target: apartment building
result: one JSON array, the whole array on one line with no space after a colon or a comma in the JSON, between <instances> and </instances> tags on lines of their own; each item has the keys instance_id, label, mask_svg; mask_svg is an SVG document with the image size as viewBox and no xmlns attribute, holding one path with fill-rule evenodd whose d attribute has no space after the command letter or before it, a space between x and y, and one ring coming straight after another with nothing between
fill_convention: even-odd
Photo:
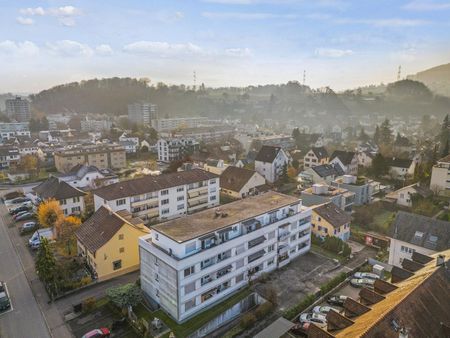
<instances>
[{"instance_id":1,"label":"apartment building","mask_svg":"<svg viewBox=\"0 0 450 338\"><path fill-rule=\"evenodd\" d=\"M146 176L109 185L98 189L93 192L94 198L95 210L97 210L103 205L107 205L114 211L127 210L131 213L133 217L139 217L145 221L149 221L174 218L218 205L220 201L220 195L219 176L215 174L198 169L154 176Z\"/></svg>"},{"instance_id":2,"label":"apartment building","mask_svg":"<svg viewBox=\"0 0 450 338\"><path fill-rule=\"evenodd\" d=\"M17 147L3 146L1 147L0 148L0 169L6 169L11 167L17 165L20 160L20 153Z\"/></svg>"},{"instance_id":3,"label":"apartment building","mask_svg":"<svg viewBox=\"0 0 450 338\"><path fill-rule=\"evenodd\" d=\"M164 162L170 162L182 159L188 155L190 155L199 150L199 143L195 139L187 138L162 138L157 141L158 156L158 160Z\"/></svg>"},{"instance_id":4,"label":"apartment building","mask_svg":"<svg viewBox=\"0 0 450 338\"><path fill-rule=\"evenodd\" d=\"M7 140L14 137L19 136L25 136L29 137L31 136L28 122L18 122L16 123L0 123L0 135L2 140Z\"/></svg>"},{"instance_id":5,"label":"apartment building","mask_svg":"<svg viewBox=\"0 0 450 338\"><path fill-rule=\"evenodd\" d=\"M367 204L372 201L372 196L374 192L371 183L373 181L361 176L359 177L351 175L344 175L338 178L331 182L331 185L338 188L342 188L355 193L354 204L358 206Z\"/></svg>"},{"instance_id":6,"label":"apartment building","mask_svg":"<svg viewBox=\"0 0 450 338\"><path fill-rule=\"evenodd\" d=\"M153 128L159 132L164 131L170 131L181 127L184 128L196 128L201 126L207 124L209 118L205 117L185 117L183 118L169 118L152 120L151 124Z\"/></svg>"},{"instance_id":7,"label":"apartment building","mask_svg":"<svg viewBox=\"0 0 450 338\"><path fill-rule=\"evenodd\" d=\"M141 287L145 295L157 303L178 322L182 322L219 302L248 283L252 279L263 273L272 271L287 264L293 259L309 251L310 247L311 210L302 207L301 199L271 191L264 194L248 198L171 221L152 226L151 234L140 238Z\"/></svg>"},{"instance_id":8,"label":"apartment building","mask_svg":"<svg viewBox=\"0 0 450 338\"><path fill-rule=\"evenodd\" d=\"M147 102L136 102L128 105L128 119L133 123L146 125L150 125L153 120L157 119L157 112L158 110L157 105Z\"/></svg>"},{"instance_id":9,"label":"apartment building","mask_svg":"<svg viewBox=\"0 0 450 338\"><path fill-rule=\"evenodd\" d=\"M81 126L81 131L84 132L97 132L108 131L110 130L112 126L112 122L109 120L103 119L105 120L97 120L86 117L86 118L81 120L80 122Z\"/></svg>"},{"instance_id":10,"label":"apartment building","mask_svg":"<svg viewBox=\"0 0 450 338\"><path fill-rule=\"evenodd\" d=\"M222 140L227 139L233 136L234 132L234 128L230 126L210 126L206 127L184 128L173 133L173 137L188 138L192 138L206 142L216 142Z\"/></svg>"},{"instance_id":11,"label":"apartment building","mask_svg":"<svg viewBox=\"0 0 450 338\"><path fill-rule=\"evenodd\" d=\"M5 102L6 109L6 113L8 117L15 120L19 122L26 122L30 120L31 116L30 106L29 101L18 96L13 99L7 99Z\"/></svg>"},{"instance_id":12,"label":"apartment building","mask_svg":"<svg viewBox=\"0 0 450 338\"><path fill-rule=\"evenodd\" d=\"M103 144L105 145L94 145L80 146L70 149L59 151L54 154L55 167L60 172L67 172L78 164L85 164L94 166L100 169L121 169L126 167L126 154L125 150L122 146L113 144L109 145Z\"/></svg>"},{"instance_id":13,"label":"apartment building","mask_svg":"<svg viewBox=\"0 0 450 338\"><path fill-rule=\"evenodd\" d=\"M431 190L439 194L450 195L450 155L447 156L438 160L436 165L433 166L432 171L430 186Z\"/></svg>"},{"instance_id":14,"label":"apartment building","mask_svg":"<svg viewBox=\"0 0 450 338\"><path fill-rule=\"evenodd\" d=\"M347 212L351 212L355 201L355 193L352 192L345 189L335 187L324 184L313 184L311 187L306 189L301 192L301 196L303 204L307 206L314 206L324 204L330 202L334 203L340 209Z\"/></svg>"},{"instance_id":15,"label":"apartment building","mask_svg":"<svg viewBox=\"0 0 450 338\"><path fill-rule=\"evenodd\" d=\"M283 169L289 165L290 159L289 155L280 147L267 146L263 146L258 153L255 159L255 170L265 178L268 182L273 183L279 179L283 173Z\"/></svg>"}]
</instances>

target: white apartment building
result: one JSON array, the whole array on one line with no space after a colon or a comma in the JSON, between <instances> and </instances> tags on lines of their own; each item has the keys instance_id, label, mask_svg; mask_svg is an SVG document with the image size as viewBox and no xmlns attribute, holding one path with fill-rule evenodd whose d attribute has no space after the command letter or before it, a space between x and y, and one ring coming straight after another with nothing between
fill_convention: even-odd
<instances>
[{"instance_id":1,"label":"white apartment building","mask_svg":"<svg viewBox=\"0 0 450 338\"><path fill-rule=\"evenodd\" d=\"M112 122L109 120L99 120L89 119L87 116L86 118L81 120L80 122L81 126L81 131L84 132L99 132L107 130L110 130L112 126Z\"/></svg>"},{"instance_id":2,"label":"white apartment building","mask_svg":"<svg viewBox=\"0 0 450 338\"><path fill-rule=\"evenodd\" d=\"M29 123L27 122L19 122L15 123L0 123L0 133L1 139L9 139L16 136L25 136L29 137L31 136L29 128Z\"/></svg>"},{"instance_id":3,"label":"white apartment building","mask_svg":"<svg viewBox=\"0 0 450 338\"><path fill-rule=\"evenodd\" d=\"M287 167L290 161L290 157L286 153L281 147L263 146L258 153L255 159L255 170L265 178L268 182L273 183L278 180L281 176L283 172L284 167Z\"/></svg>"},{"instance_id":4,"label":"white apartment building","mask_svg":"<svg viewBox=\"0 0 450 338\"><path fill-rule=\"evenodd\" d=\"M151 124L153 128L159 132L164 131L170 131L181 127L186 128L196 128L208 123L208 117L187 117L179 118L169 118L152 120Z\"/></svg>"},{"instance_id":5,"label":"white apartment building","mask_svg":"<svg viewBox=\"0 0 450 338\"><path fill-rule=\"evenodd\" d=\"M447 156L437 161L437 164L433 166L431 178L430 187L435 193L446 195L450 195L450 155Z\"/></svg>"},{"instance_id":6,"label":"white apartment building","mask_svg":"<svg viewBox=\"0 0 450 338\"><path fill-rule=\"evenodd\" d=\"M120 182L103 187L93 191L95 210L99 209L103 205L108 205L114 212L125 209L130 212L133 217L138 217L145 221L169 219L192 213L207 208L219 205L220 201L220 193L219 176L215 174L198 169L154 176L149 175L135 179Z\"/></svg>"},{"instance_id":7,"label":"white apartment building","mask_svg":"<svg viewBox=\"0 0 450 338\"><path fill-rule=\"evenodd\" d=\"M139 240L140 249L141 287L145 294L158 304L178 322L182 322L219 302L242 287L262 273L272 271L287 264L293 259L309 251L310 247L311 210L303 207L300 200L294 197L271 191L263 194L227 204L189 216L159 224L153 227L150 235L143 236Z\"/></svg>"},{"instance_id":8,"label":"white apartment building","mask_svg":"<svg viewBox=\"0 0 450 338\"><path fill-rule=\"evenodd\" d=\"M191 154L199 150L199 143L195 139L187 138L162 138L157 141L158 156L158 160L164 162L171 162L177 160L183 159L187 155Z\"/></svg>"},{"instance_id":9,"label":"white apartment building","mask_svg":"<svg viewBox=\"0 0 450 338\"><path fill-rule=\"evenodd\" d=\"M136 102L138 103L128 104L128 119L133 123L148 125L150 125L153 120L157 119L157 105L147 102Z\"/></svg>"}]
</instances>

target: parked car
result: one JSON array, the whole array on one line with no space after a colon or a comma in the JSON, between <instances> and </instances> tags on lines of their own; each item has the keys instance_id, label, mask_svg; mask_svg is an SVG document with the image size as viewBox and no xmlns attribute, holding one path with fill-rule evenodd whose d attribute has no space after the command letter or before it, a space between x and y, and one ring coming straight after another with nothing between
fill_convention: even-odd
<instances>
[{"instance_id":1,"label":"parked car","mask_svg":"<svg viewBox=\"0 0 450 338\"><path fill-rule=\"evenodd\" d=\"M337 309L330 306L315 306L313 309L313 313L325 314L326 315L329 311L333 310L339 313L340 311Z\"/></svg>"},{"instance_id":2,"label":"parked car","mask_svg":"<svg viewBox=\"0 0 450 338\"><path fill-rule=\"evenodd\" d=\"M37 223L35 222L26 222L23 224L22 225L20 229L20 232L23 233L30 231L36 228L37 227Z\"/></svg>"},{"instance_id":3,"label":"parked car","mask_svg":"<svg viewBox=\"0 0 450 338\"><path fill-rule=\"evenodd\" d=\"M19 221L31 219L31 218L35 217L35 214L31 212L26 212L22 214L15 218L15 221Z\"/></svg>"},{"instance_id":4,"label":"parked car","mask_svg":"<svg viewBox=\"0 0 450 338\"><path fill-rule=\"evenodd\" d=\"M329 296L327 299L327 303L334 305L343 306L343 305L345 301L348 297L343 295L332 295L334 296Z\"/></svg>"},{"instance_id":5,"label":"parked car","mask_svg":"<svg viewBox=\"0 0 450 338\"><path fill-rule=\"evenodd\" d=\"M30 212L27 210L23 211L21 211L19 212L14 215L13 214L13 219L16 220L17 218L18 217L24 214Z\"/></svg>"},{"instance_id":6,"label":"parked car","mask_svg":"<svg viewBox=\"0 0 450 338\"><path fill-rule=\"evenodd\" d=\"M89 332L82 336L82 338L99 338L108 337L110 336L110 332L109 329L105 328L101 328L99 329L95 329Z\"/></svg>"},{"instance_id":7,"label":"parked car","mask_svg":"<svg viewBox=\"0 0 450 338\"><path fill-rule=\"evenodd\" d=\"M312 313L305 313L301 314L299 319L300 323L313 323L318 326L322 328L326 327L327 323L326 316L322 314Z\"/></svg>"},{"instance_id":8,"label":"parked car","mask_svg":"<svg viewBox=\"0 0 450 338\"><path fill-rule=\"evenodd\" d=\"M23 211L27 211L31 209L31 207L23 205L20 206L10 210L10 214L12 215L16 215L18 213Z\"/></svg>"},{"instance_id":9,"label":"parked car","mask_svg":"<svg viewBox=\"0 0 450 338\"><path fill-rule=\"evenodd\" d=\"M353 278L361 279L362 278L374 279L375 280L380 278L381 277L376 274L367 272L356 272L353 276Z\"/></svg>"},{"instance_id":10,"label":"parked car","mask_svg":"<svg viewBox=\"0 0 450 338\"><path fill-rule=\"evenodd\" d=\"M24 197L18 197L16 198L11 200L5 201L5 205L11 205L18 204L30 201L32 201L28 198Z\"/></svg>"},{"instance_id":11,"label":"parked car","mask_svg":"<svg viewBox=\"0 0 450 338\"><path fill-rule=\"evenodd\" d=\"M296 335L299 336L307 337L309 328L311 324L306 322L304 323L296 324L295 326L291 328L290 332L291 332Z\"/></svg>"},{"instance_id":12,"label":"parked car","mask_svg":"<svg viewBox=\"0 0 450 338\"><path fill-rule=\"evenodd\" d=\"M10 301L7 290L6 285L4 282L0 282L0 312L8 310L11 306Z\"/></svg>"},{"instance_id":13,"label":"parked car","mask_svg":"<svg viewBox=\"0 0 450 338\"><path fill-rule=\"evenodd\" d=\"M40 245L42 237L43 238L47 238L49 242L55 241L54 240L53 228L43 228L43 229L39 229L35 231L29 240L29 246L33 249L38 249Z\"/></svg>"},{"instance_id":14,"label":"parked car","mask_svg":"<svg viewBox=\"0 0 450 338\"><path fill-rule=\"evenodd\" d=\"M350 280L350 284L354 287L360 288L363 287L372 288L374 287L375 279L363 278L356 279L358 278L354 278Z\"/></svg>"},{"instance_id":15,"label":"parked car","mask_svg":"<svg viewBox=\"0 0 450 338\"><path fill-rule=\"evenodd\" d=\"M0 292L4 292L6 288L6 286L4 282L0 281Z\"/></svg>"}]
</instances>

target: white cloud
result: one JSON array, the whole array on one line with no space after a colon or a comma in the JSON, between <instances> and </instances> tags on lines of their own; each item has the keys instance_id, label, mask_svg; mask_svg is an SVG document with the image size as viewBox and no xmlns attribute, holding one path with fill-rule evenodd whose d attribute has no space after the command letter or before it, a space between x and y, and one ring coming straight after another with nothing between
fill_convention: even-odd
<instances>
[{"instance_id":1,"label":"white cloud","mask_svg":"<svg viewBox=\"0 0 450 338\"><path fill-rule=\"evenodd\" d=\"M330 48L317 48L315 51L315 55L322 57L334 58L338 58L351 55L353 54L353 51L348 49L347 50Z\"/></svg>"},{"instance_id":2,"label":"white cloud","mask_svg":"<svg viewBox=\"0 0 450 338\"><path fill-rule=\"evenodd\" d=\"M125 52L139 54L157 54L161 56L174 56L182 54L203 54L204 52L202 48L196 45L191 43L181 44L173 44L165 42L151 41L136 41L138 42L131 43L124 46L123 49Z\"/></svg>"},{"instance_id":3,"label":"white cloud","mask_svg":"<svg viewBox=\"0 0 450 338\"><path fill-rule=\"evenodd\" d=\"M93 55L93 50L87 45L76 41L70 40L62 40L52 43L47 43L46 45L49 51L57 55L68 57L87 57Z\"/></svg>"},{"instance_id":4,"label":"white cloud","mask_svg":"<svg viewBox=\"0 0 450 338\"><path fill-rule=\"evenodd\" d=\"M76 20L70 17L62 17L57 20L61 23L61 25L68 27L72 27L76 25Z\"/></svg>"},{"instance_id":5,"label":"white cloud","mask_svg":"<svg viewBox=\"0 0 450 338\"><path fill-rule=\"evenodd\" d=\"M425 1L416 0L409 3L402 7L405 8L403 9L414 11L436 11L450 9L450 2L441 2L429 1L425 0Z\"/></svg>"},{"instance_id":6,"label":"white cloud","mask_svg":"<svg viewBox=\"0 0 450 338\"><path fill-rule=\"evenodd\" d=\"M34 24L34 20L32 18L19 16L19 17L16 18L17 23L21 24L22 25L32 25Z\"/></svg>"},{"instance_id":7,"label":"white cloud","mask_svg":"<svg viewBox=\"0 0 450 338\"><path fill-rule=\"evenodd\" d=\"M203 2L210 3L222 4L227 5L243 5L264 4L280 4L284 3L288 4L293 3L299 3L302 1L300 0L203 0Z\"/></svg>"},{"instance_id":8,"label":"white cloud","mask_svg":"<svg viewBox=\"0 0 450 338\"><path fill-rule=\"evenodd\" d=\"M56 7L46 8L39 7L33 8L25 8L18 10L22 15L33 16L49 16L57 18L59 23L63 24L62 25L70 27L75 25L76 23L74 18L82 14L82 11L78 8L69 5L67 6ZM22 21L29 21L33 19L30 18L22 18Z\"/></svg>"},{"instance_id":9,"label":"white cloud","mask_svg":"<svg viewBox=\"0 0 450 338\"><path fill-rule=\"evenodd\" d=\"M113 50L110 45L106 44L103 44L96 46L95 49L96 54L103 56L108 56L113 54Z\"/></svg>"},{"instance_id":10,"label":"white cloud","mask_svg":"<svg viewBox=\"0 0 450 338\"><path fill-rule=\"evenodd\" d=\"M22 15L26 15L35 16L33 15L43 16L47 13L46 12L42 7L38 7L34 8L24 8L19 10L19 11Z\"/></svg>"},{"instance_id":11,"label":"white cloud","mask_svg":"<svg viewBox=\"0 0 450 338\"><path fill-rule=\"evenodd\" d=\"M400 18L380 19L353 19L345 18L343 19L339 19L335 20L336 23L341 24L363 24L375 26L380 27L412 27L424 25L428 23L428 21L416 19L404 19Z\"/></svg>"},{"instance_id":12,"label":"white cloud","mask_svg":"<svg viewBox=\"0 0 450 338\"><path fill-rule=\"evenodd\" d=\"M81 15L81 10L73 6L64 6L60 7L54 8L49 8L46 12L50 15L59 17L62 16L66 17L71 16L76 16Z\"/></svg>"},{"instance_id":13,"label":"white cloud","mask_svg":"<svg viewBox=\"0 0 450 338\"><path fill-rule=\"evenodd\" d=\"M232 20L234 19L239 20L255 20L278 19L297 19L299 16L292 14L283 14L265 13L261 13L253 12L255 13L243 12L202 12L202 16L209 19Z\"/></svg>"},{"instance_id":14,"label":"white cloud","mask_svg":"<svg viewBox=\"0 0 450 338\"><path fill-rule=\"evenodd\" d=\"M0 42L0 53L15 56L23 56L27 57L39 55L39 49L33 42L27 41L20 42L16 42L9 40L4 41Z\"/></svg>"},{"instance_id":15,"label":"white cloud","mask_svg":"<svg viewBox=\"0 0 450 338\"><path fill-rule=\"evenodd\" d=\"M251 50L248 48L229 48L225 50L225 55L235 57L248 57L252 55Z\"/></svg>"},{"instance_id":16,"label":"white cloud","mask_svg":"<svg viewBox=\"0 0 450 338\"><path fill-rule=\"evenodd\" d=\"M184 17L185 16L183 12L179 11L173 12L161 11L156 14L157 19L165 23L173 23L182 20Z\"/></svg>"}]
</instances>

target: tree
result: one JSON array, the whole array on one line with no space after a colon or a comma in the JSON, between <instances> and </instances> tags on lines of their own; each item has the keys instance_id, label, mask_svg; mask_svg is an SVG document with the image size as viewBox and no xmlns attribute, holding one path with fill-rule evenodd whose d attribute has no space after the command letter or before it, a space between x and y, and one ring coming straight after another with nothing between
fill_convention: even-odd
<instances>
[{"instance_id":1,"label":"tree","mask_svg":"<svg viewBox=\"0 0 450 338\"><path fill-rule=\"evenodd\" d=\"M37 156L32 154L28 154L21 157L18 167L26 172L30 174L36 174L36 176L39 172L39 160Z\"/></svg>"},{"instance_id":2,"label":"tree","mask_svg":"<svg viewBox=\"0 0 450 338\"><path fill-rule=\"evenodd\" d=\"M450 151L449 146L450 140L447 140L446 144L441 154L442 157L444 157L448 155Z\"/></svg>"},{"instance_id":3,"label":"tree","mask_svg":"<svg viewBox=\"0 0 450 338\"><path fill-rule=\"evenodd\" d=\"M297 169L292 166L287 169L287 173L288 177L292 178L296 178L297 174Z\"/></svg>"},{"instance_id":4,"label":"tree","mask_svg":"<svg viewBox=\"0 0 450 338\"><path fill-rule=\"evenodd\" d=\"M286 162L283 166L282 171L281 177L280 177L283 182L285 183L289 181L288 171L287 164Z\"/></svg>"},{"instance_id":5,"label":"tree","mask_svg":"<svg viewBox=\"0 0 450 338\"><path fill-rule=\"evenodd\" d=\"M379 153L373 158L372 163L370 170L371 174L375 176L375 177L379 177L387 174L388 172L388 167L386 162L383 156Z\"/></svg>"},{"instance_id":6,"label":"tree","mask_svg":"<svg viewBox=\"0 0 450 338\"><path fill-rule=\"evenodd\" d=\"M450 137L450 124L449 115L447 114L444 119L441 126L441 129L439 137L440 147L440 151L442 156L446 156L448 153L448 148L445 154L444 153L448 144Z\"/></svg>"},{"instance_id":7,"label":"tree","mask_svg":"<svg viewBox=\"0 0 450 338\"><path fill-rule=\"evenodd\" d=\"M377 124L374 134L373 139L374 143L378 145L380 142L380 130L378 125Z\"/></svg>"},{"instance_id":8,"label":"tree","mask_svg":"<svg viewBox=\"0 0 450 338\"><path fill-rule=\"evenodd\" d=\"M62 210L60 207L59 202L54 199L49 199L42 202L38 207L37 212L38 220L41 226L46 227L54 227L58 223L63 221L64 215Z\"/></svg>"},{"instance_id":9,"label":"tree","mask_svg":"<svg viewBox=\"0 0 450 338\"><path fill-rule=\"evenodd\" d=\"M391 145L393 140L393 136L392 129L390 122L388 119L385 119L381 125L380 128L380 140L381 144L387 145Z\"/></svg>"},{"instance_id":10,"label":"tree","mask_svg":"<svg viewBox=\"0 0 450 338\"><path fill-rule=\"evenodd\" d=\"M300 133L299 128L294 128L292 132L292 137L295 138L293 139L297 141L300 137Z\"/></svg>"},{"instance_id":11,"label":"tree","mask_svg":"<svg viewBox=\"0 0 450 338\"><path fill-rule=\"evenodd\" d=\"M40 279L44 283L52 295L56 290L57 268L56 261L47 239L48 238L42 238L41 241L35 264L36 271Z\"/></svg>"},{"instance_id":12,"label":"tree","mask_svg":"<svg viewBox=\"0 0 450 338\"><path fill-rule=\"evenodd\" d=\"M369 140L370 138L366 133L363 127L362 127L359 134L358 139L361 141L365 142Z\"/></svg>"},{"instance_id":13,"label":"tree","mask_svg":"<svg viewBox=\"0 0 450 338\"><path fill-rule=\"evenodd\" d=\"M71 248L71 242L73 241L74 233L79 227L81 223L80 217L73 216L68 216L55 223L56 232L59 239L66 244L67 249L67 253L70 257L72 255Z\"/></svg>"},{"instance_id":14,"label":"tree","mask_svg":"<svg viewBox=\"0 0 450 338\"><path fill-rule=\"evenodd\" d=\"M125 310L128 306L135 306L139 304L142 299L141 290L137 285L132 283L127 283L129 284L121 285L116 287L112 287L106 290L106 293L110 300L118 307Z\"/></svg>"}]
</instances>

